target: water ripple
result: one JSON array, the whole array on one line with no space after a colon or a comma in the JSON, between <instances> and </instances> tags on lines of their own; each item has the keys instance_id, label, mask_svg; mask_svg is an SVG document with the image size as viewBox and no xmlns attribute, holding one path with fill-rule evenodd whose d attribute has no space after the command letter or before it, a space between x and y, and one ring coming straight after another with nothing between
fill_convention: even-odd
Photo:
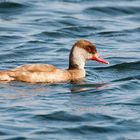
<instances>
[{"instance_id":1,"label":"water ripple","mask_svg":"<svg viewBox=\"0 0 140 140\"><path fill-rule=\"evenodd\" d=\"M139 10L139 6L129 6L125 7L127 6L121 6L113 7L109 6L111 7L104 6L106 7L100 6L102 7L90 7L84 10L86 11L83 12L90 14L92 13L97 14L101 16L102 13L102 15L117 16L121 16L134 14L138 14L140 12Z\"/></svg>"},{"instance_id":2,"label":"water ripple","mask_svg":"<svg viewBox=\"0 0 140 140\"><path fill-rule=\"evenodd\" d=\"M39 1L35 0L27 1L29 0L1 0L0 5L0 69L6 69L29 63L48 63L53 64L61 68L67 68L70 48L78 39L83 38L95 43L99 52L103 58L107 59L111 63L108 65L90 61L86 62L86 78L76 81L51 84L31 84L17 81L9 83L0 83L0 139L7 140L41 139L66 140L83 140L90 139L105 140L140 139L140 110L139 106L140 98L140 59L139 38L140 28L139 24L140 18L140 6L139 0L120 0L116 1L92 0L53 0L55 1L43 0Z\"/></svg>"}]
</instances>

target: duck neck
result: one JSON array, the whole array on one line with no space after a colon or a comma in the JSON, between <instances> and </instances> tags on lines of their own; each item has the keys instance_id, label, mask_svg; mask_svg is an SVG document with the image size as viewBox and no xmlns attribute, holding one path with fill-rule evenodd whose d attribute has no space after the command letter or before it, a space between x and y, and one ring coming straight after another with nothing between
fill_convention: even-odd
<instances>
[{"instance_id":1,"label":"duck neck","mask_svg":"<svg viewBox=\"0 0 140 140\"><path fill-rule=\"evenodd\" d=\"M84 70L85 64L86 61L85 56L82 49L77 47L73 47L70 54L69 59L69 69L80 69Z\"/></svg>"}]
</instances>

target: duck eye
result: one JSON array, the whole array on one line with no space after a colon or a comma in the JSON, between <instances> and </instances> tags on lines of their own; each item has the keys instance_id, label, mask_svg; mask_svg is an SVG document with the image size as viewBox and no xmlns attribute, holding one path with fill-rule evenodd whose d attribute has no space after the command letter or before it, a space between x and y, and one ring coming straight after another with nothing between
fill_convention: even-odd
<instances>
[{"instance_id":1,"label":"duck eye","mask_svg":"<svg viewBox=\"0 0 140 140\"><path fill-rule=\"evenodd\" d=\"M86 48L89 53L92 53L92 49L91 46L87 46Z\"/></svg>"}]
</instances>

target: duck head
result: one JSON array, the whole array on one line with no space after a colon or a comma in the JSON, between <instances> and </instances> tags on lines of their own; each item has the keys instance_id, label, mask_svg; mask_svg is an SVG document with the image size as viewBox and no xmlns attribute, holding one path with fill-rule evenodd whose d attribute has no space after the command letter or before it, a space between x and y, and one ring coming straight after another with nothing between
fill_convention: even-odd
<instances>
[{"instance_id":1,"label":"duck head","mask_svg":"<svg viewBox=\"0 0 140 140\"><path fill-rule=\"evenodd\" d=\"M84 69L85 64L87 60L92 60L107 64L109 64L109 62L101 57L97 51L95 44L94 44L89 41L82 39L78 41L73 45L73 46L70 53L69 58L69 69Z\"/></svg>"}]
</instances>

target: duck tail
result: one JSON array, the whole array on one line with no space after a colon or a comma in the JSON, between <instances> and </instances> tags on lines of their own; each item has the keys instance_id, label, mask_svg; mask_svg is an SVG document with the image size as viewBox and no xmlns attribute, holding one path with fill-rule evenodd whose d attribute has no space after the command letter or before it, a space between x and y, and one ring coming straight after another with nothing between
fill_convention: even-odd
<instances>
[{"instance_id":1,"label":"duck tail","mask_svg":"<svg viewBox=\"0 0 140 140\"><path fill-rule=\"evenodd\" d=\"M0 70L0 82L9 82L15 80L14 75L15 75L14 71L8 70Z\"/></svg>"}]
</instances>

